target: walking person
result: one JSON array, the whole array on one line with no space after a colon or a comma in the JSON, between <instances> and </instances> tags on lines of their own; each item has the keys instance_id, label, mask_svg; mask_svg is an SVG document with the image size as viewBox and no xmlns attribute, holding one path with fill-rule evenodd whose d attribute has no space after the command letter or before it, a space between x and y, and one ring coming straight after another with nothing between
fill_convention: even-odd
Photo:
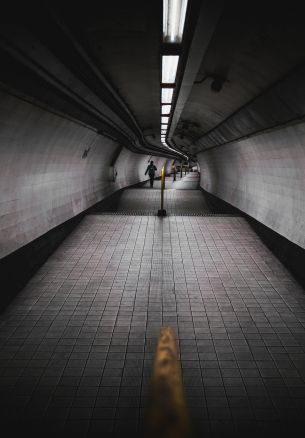
<instances>
[{"instance_id":1,"label":"walking person","mask_svg":"<svg viewBox=\"0 0 305 438\"><path fill-rule=\"evenodd\" d=\"M155 166L153 161L151 161L149 165L148 164L145 174L146 176L147 172L150 179L150 187L153 188L154 178L155 177L155 173L157 170L156 166Z\"/></svg>"}]
</instances>

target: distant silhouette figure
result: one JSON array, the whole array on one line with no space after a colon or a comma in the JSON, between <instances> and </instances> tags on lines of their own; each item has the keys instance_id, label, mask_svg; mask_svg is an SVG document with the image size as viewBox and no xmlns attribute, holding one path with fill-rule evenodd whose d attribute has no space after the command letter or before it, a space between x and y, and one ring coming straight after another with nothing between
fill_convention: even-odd
<instances>
[{"instance_id":1,"label":"distant silhouette figure","mask_svg":"<svg viewBox=\"0 0 305 438\"><path fill-rule=\"evenodd\" d=\"M149 165L148 165L146 170L145 175L148 173L150 180L150 187L153 188L154 179L155 175L155 173L157 170L156 166L155 166L153 161L151 161Z\"/></svg>"}]
</instances>

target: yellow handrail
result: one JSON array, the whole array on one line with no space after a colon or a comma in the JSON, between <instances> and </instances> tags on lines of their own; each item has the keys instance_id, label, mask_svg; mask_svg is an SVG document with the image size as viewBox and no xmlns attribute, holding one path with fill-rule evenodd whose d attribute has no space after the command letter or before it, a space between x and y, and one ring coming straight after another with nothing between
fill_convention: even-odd
<instances>
[{"instance_id":1,"label":"yellow handrail","mask_svg":"<svg viewBox=\"0 0 305 438\"><path fill-rule=\"evenodd\" d=\"M189 438L191 434L190 420L183 389L181 368L179 360L178 349L172 329L169 327L163 327L161 331L158 341L154 363L152 383L152 401L149 412L147 424L147 438Z\"/></svg>"},{"instance_id":2,"label":"yellow handrail","mask_svg":"<svg viewBox=\"0 0 305 438\"><path fill-rule=\"evenodd\" d=\"M165 209L164 208L164 197L165 181L165 174L164 167L163 165L161 172L161 210Z\"/></svg>"},{"instance_id":3,"label":"yellow handrail","mask_svg":"<svg viewBox=\"0 0 305 438\"><path fill-rule=\"evenodd\" d=\"M165 170L163 165L161 172L161 207L159 211L158 209L158 215L161 216L166 216L166 211L164 208L164 199L165 181Z\"/></svg>"}]
</instances>

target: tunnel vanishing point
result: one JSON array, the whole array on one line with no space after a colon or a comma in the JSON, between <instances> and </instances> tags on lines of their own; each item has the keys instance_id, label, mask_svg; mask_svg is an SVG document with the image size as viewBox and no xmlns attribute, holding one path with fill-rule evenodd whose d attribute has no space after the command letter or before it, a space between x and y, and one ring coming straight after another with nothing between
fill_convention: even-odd
<instances>
[{"instance_id":1,"label":"tunnel vanishing point","mask_svg":"<svg viewBox=\"0 0 305 438\"><path fill-rule=\"evenodd\" d=\"M73 2L65 0L2 1L0 13L0 425L2 437L183 437L218 438L303 436L305 428L305 31L302 2L211 0L126 0ZM151 160L156 169L154 175L149 169Z\"/></svg>"}]
</instances>

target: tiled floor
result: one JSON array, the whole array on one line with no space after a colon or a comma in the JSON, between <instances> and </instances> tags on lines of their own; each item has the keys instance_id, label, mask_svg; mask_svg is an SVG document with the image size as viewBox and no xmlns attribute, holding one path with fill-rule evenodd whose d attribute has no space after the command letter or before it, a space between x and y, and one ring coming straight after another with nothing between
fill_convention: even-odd
<instances>
[{"instance_id":1,"label":"tiled floor","mask_svg":"<svg viewBox=\"0 0 305 438\"><path fill-rule=\"evenodd\" d=\"M199 175L196 173L190 173L181 179L179 175L174 183L172 177L166 178L166 189L164 193L164 207L168 215L203 215L222 212L219 210L211 209L204 195L200 190L196 189L199 184ZM149 188L149 182L147 182L140 188L136 188L126 189L111 197L111 204L108 202L101 204L100 211L123 214L136 214L147 215L149 214L156 215L160 208L161 196L160 187L161 185L160 180L155 180L153 189Z\"/></svg>"},{"instance_id":2,"label":"tiled floor","mask_svg":"<svg viewBox=\"0 0 305 438\"><path fill-rule=\"evenodd\" d=\"M146 215L151 214L156 215L160 206L160 191L142 188L137 189L127 189L121 192L117 203L113 204L111 208L107 208L106 210L114 213L125 214L129 213ZM181 190L169 189L164 192L164 206L168 215L176 214L180 215L191 214L210 214L212 211L205 200L201 191L197 190Z\"/></svg>"},{"instance_id":3,"label":"tiled floor","mask_svg":"<svg viewBox=\"0 0 305 438\"><path fill-rule=\"evenodd\" d=\"M0 379L2 428L5 422L10 428L9 437L18 430L24 436L30 429L32 434L71 437L143 436L143 419L148 400L153 357L157 338L162 324L174 328L180 347L184 383L194 428L194 437L287 436L286 427L294 437L293 427L305 426L305 293L263 244L242 217L203 217L173 216L167 217L119 215L88 215L48 260L2 315L0 321Z\"/></svg>"}]
</instances>

